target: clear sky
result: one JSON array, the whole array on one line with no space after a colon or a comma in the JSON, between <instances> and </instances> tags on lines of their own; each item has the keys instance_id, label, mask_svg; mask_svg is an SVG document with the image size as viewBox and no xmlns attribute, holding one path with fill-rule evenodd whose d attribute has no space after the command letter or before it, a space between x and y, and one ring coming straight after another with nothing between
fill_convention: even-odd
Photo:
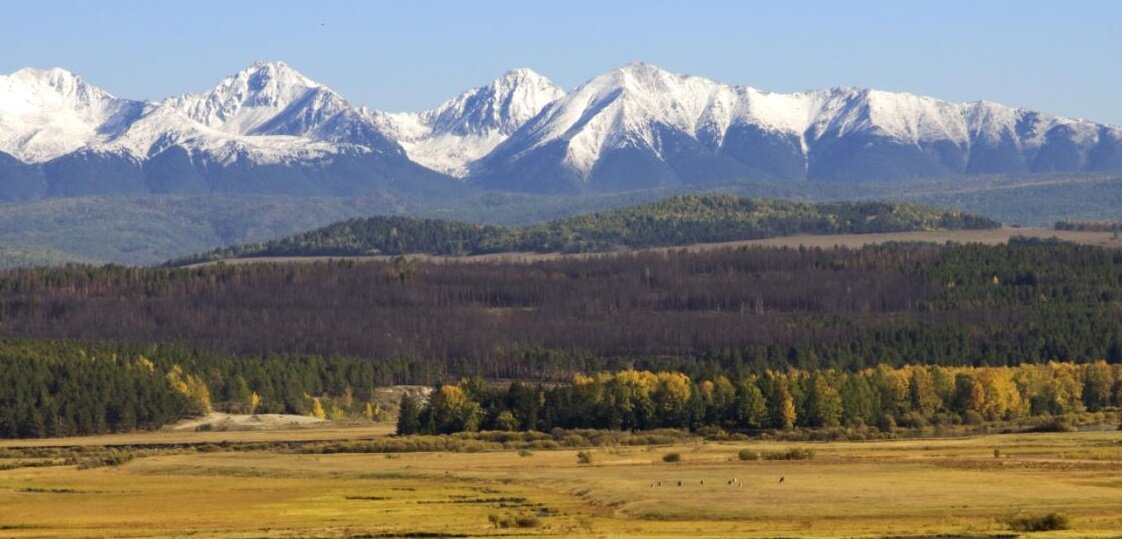
<instances>
[{"instance_id":1,"label":"clear sky","mask_svg":"<svg viewBox=\"0 0 1122 539\"><path fill-rule=\"evenodd\" d=\"M312 78L328 84L355 103L390 111L424 109L515 67L530 67L569 89L602 72L637 59L671 70L782 92L846 85L904 91L958 101L984 99L1122 126L1122 1L854 1L796 2L609 0L317 1L210 0L52 1L3 0L0 10L0 72L7 73L26 66L67 68L118 96L153 99L205 89L255 60L283 60Z\"/></svg>"}]
</instances>

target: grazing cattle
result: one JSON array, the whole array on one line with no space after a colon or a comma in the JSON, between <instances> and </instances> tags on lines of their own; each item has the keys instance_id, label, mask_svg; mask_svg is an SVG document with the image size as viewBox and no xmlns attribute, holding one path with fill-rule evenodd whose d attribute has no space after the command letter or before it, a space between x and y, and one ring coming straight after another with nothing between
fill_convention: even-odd
<instances>
[{"instance_id":1,"label":"grazing cattle","mask_svg":"<svg viewBox=\"0 0 1122 539\"><path fill-rule=\"evenodd\" d=\"M677 486L681 487L682 485L682 481L680 480L677 482Z\"/></svg>"},{"instance_id":2,"label":"grazing cattle","mask_svg":"<svg viewBox=\"0 0 1122 539\"><path fill-rule=\"evenodd\" d=\"M779 478L779 483L783 483L785 479L785 477L781 476L780 480Z\"/></svg>"},{"instance_id":3,"label":"grazing cattle","mask_svg":"<svg viewBox=\"0 0 1122 539\"><path fill-rule=\"evenodd\" d=\"M704 480L700 480L700 485L704 486L705 483Z\"/></svg>"}]
</instances>

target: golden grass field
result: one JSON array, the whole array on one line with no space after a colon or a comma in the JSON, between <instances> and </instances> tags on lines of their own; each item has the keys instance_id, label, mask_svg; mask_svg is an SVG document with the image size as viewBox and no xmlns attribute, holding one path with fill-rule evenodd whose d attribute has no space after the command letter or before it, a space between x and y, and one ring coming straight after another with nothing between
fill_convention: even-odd
<instances>
[{"instance_id":1,"label":"golden grass field","mask_svg":"<svg viewBox=\"0 0 1122 539\"><path fill-rule=\"evenodd\" d=\"M983 537L1015 535L1005 522L1010 516L1062 511L1072 518L1072 530L1025 534L1031 537L1122 537L1122 432L998 435L948 439L830 443L709 442L673 447L592 448L592 464L578 464L575 450L541 451L521 456L516 452L305 455L265 452L192 452L139 458L120 466L80 470L73 465L0 471L0 537L21 537L589 537ZM272 432L153 433L101 438L108 443L182 443L188 435L210 440L347 439L348 428L326 427ZM739 449L776 450L791 447L814 447L817 457L806 461L739 461ZM488 517L537 516L536 528L495 528ZM383 435L370 427L349 431L354 439ZM682 462L664 463L663 454L679 451ZM95 444L97 437L46 442ZM734 476L743 486L727 485Z\"/></svg>"}]
</instances>

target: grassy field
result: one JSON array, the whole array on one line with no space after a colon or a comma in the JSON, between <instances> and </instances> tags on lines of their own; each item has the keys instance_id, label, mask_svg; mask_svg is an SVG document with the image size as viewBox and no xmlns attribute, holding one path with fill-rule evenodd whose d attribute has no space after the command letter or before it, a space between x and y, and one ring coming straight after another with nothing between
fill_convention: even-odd
<instances>
[{"instance_id":1,"label":"grassy field","mask_svg":"<svg viewBox=\"0 0 1122 539\"><path fill-rule=\"evenodd\" d=\"M578 464L577 451L367 454L302 454L263 452L188 452L139 458L119 466L83 469L74 466L24 467L0 471L0 537L474 537L478 536L659 537L986 537L1016 535L1006 522L1013 517L1060 511L1071 517L1072 530L1027 534L1032 537L1121 537L1122 531L1122 434L1115 431L877 442L785 443L766 442L704 443L673 447L591 448L591 464ZM272 432L200 433L196 436L284 440L316 433L333 439L343 435L345 427ZM814 448L815 459L798 461L740 461L739 450L778 451L793 447ZM109 443L174 443L190 433L155 433L106 438ZM672 451L682 455L679 463L665 463L662 457ZM380 435L370 429L353 431L356 438ZM97 439L84 438L55 444L88 444ZM741 486L727 484L735 477Z\"/></svg>"}]
</instances>

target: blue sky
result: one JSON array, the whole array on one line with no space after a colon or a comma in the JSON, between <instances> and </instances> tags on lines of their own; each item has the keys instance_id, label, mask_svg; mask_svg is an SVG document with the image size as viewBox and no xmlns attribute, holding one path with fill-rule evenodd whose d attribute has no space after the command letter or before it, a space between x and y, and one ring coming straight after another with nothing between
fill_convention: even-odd
<instances>
[{"instance_id":1,"label":"blue sky","mask_svg":"<svg viewBox=\"0 0 1122 539\"><path fill-rule=\"evenodd\" d=\"M391 111L424 109L514 67L530 67L569 89L597 74L638 59L675 71L781 92L845 85L904 91L958 101L982 99L1122 125L1122 2L956 1L753 2L741 1L431 1L133 1L68 2L4 0L0 15L0 73L26 66L66 67L121 97L154 98L204 89L255 60L283 60L314 79L327 83L353 102Z\"/></svg>"}]
</instances>

